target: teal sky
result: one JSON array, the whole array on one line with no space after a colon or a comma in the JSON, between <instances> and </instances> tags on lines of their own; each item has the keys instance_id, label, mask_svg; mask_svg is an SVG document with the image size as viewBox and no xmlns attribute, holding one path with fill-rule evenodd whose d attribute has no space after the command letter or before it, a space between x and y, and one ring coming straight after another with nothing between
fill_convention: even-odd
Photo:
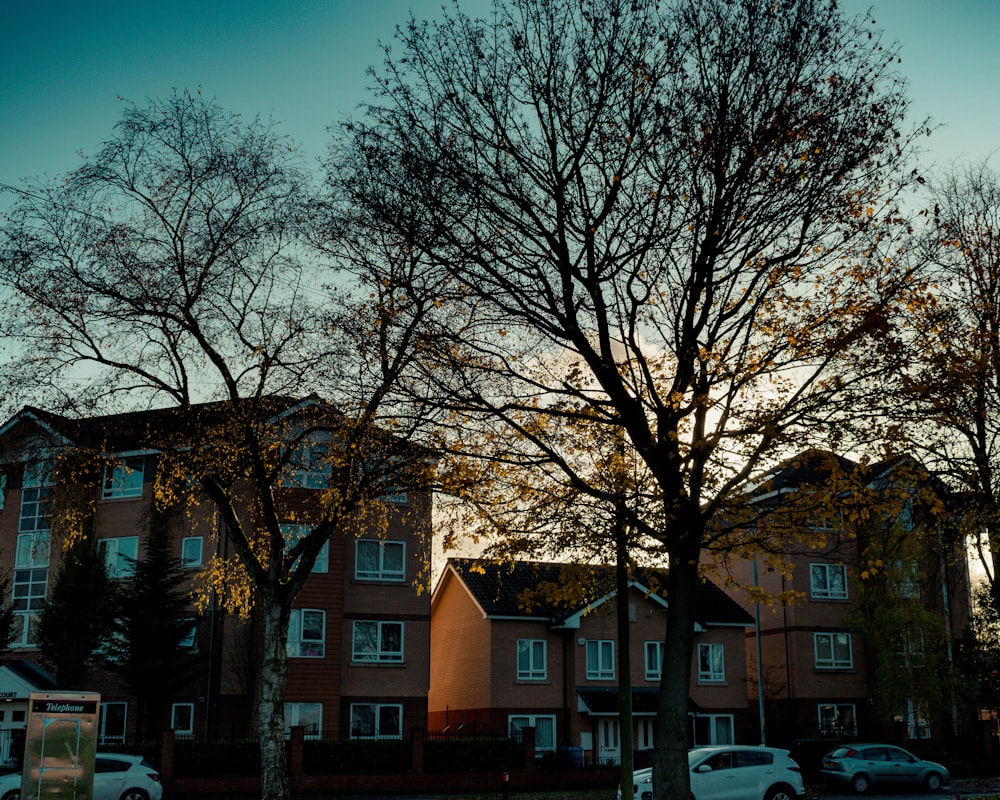
<instances>
[{"instance_id":1,"label":"teal sky","mask_svg":"<svg viewBox=\"0 0 1000 800\"><path fill-rule=\"evenodd\" d=\"M200 89L228 109L247 115L271 116L314 157L322 155L328 138L327 127L349 115L365 96L368 66L381 64L379 41L390 42L395 25L404 22L411 9L420 19L439 15L441 0L90 0L0 0L0 184L19 185L24 177L60 174L78 165L80 152L90 153L109 135L122 110L121 97L138 102L167 95L173 88ZM931 116L944 127L927 140L927 162L945 166L961 156L978 161L1000 148L1000 42L1000 2L986 0L842 0L848 13L864 12L869 6L888 40L901 43L903 61L899 68L910 81L915 117ZM461 0L463 9L480 13L489 7L489 0Z\"/></svg>"}]
</instances>

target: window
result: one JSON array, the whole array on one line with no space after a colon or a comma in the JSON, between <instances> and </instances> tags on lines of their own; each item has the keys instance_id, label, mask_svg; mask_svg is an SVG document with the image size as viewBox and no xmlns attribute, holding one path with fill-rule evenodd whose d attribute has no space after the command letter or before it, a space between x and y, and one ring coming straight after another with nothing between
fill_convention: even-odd
<instances>
[{"instance_id":1,"label":"window","mask_svg":"<svg viewBox=\"0 0 1000 800\"><path fill-rule=\"evenodd\" d=\"M586 640L586 678L592 680L614 680L615 676L614 659L614 640Z\"/></svg>"},{"instance_id":2,"label":"window","mask_svg":"<svg viewBox=\"0 0 1000 800\"><path fill-rule=\"evenodd\" d=\"M108 499L138 497L142 496L145 458L140 456L126 458L105 467L102 495L102 499Z\"/></svg>"},{"instance_id":3,"label":"window","mask_svg":"<svg viewBox=\"0 0 1000 800\"><path fill-rule=\"evenodd\" d=\"M518 639L517 644L517 679L522 680L543 680L547 678L546 659L546 642L542 640Z\"/></svg>"},{"instance_id":4,"label":"window","mask_svg":"<svg viewBox=\"0 0 1000 800\"><path fill-rule=\"evenodd\" d=\"M811 595L813 599L826 600L832 599L843 600L848 599L846 568L843 564L835 564L813 563L810 567Z\"/></svg>"},{"instance_id":5,"label":"window","mask_svg":"<svg viewBox=\"0 0 1000 800\"><path fill-rule=\"evenodd\" d=\"M45 603L50 549L50 534L46 532L18 534L15 555L15 568L13 574L11 606L14 614L11 647L25 647L34 645L37 641L37 633L38 617Z\"/></svg>"},{"instance_id":6,"label":"window","mask_svg":"<svg viewBox=\"0 0 1000 800\"><path fill-rule=\"evenodd\" d=\"M125 740L127 708L127 702L107 702L100 705L99 745L116 744L123 744Z\"/></svg>"},{"instance_id":7,"label":"window","mask_svg":"<svg viewBox=\"0 0 1000 800\"><path fill-rule=\"evenodd\" d=\"M192 537L183 537L181 544L181 562L180 564L182 569L192 569L200 567L203 562L203 537L199 536Z\"/></svg>"},{"instance_id":8,"label":"window","mask_svg":"<svg viewBox=\"0 0 1000 800\"><path fill-rule=\"evenodd\" d=\"M555 715L510 715L508 719L508 730L511 737L521 741L523 729L530 727L535 727L535 751L554 751L556 747Z\"/></svg>"},{"instance_id":9,"label":"window","mask_svg":"<svg viewBox=\"0 0 1000 800\"><path fill-rule=\"evenodd\" d=\"M851 633L814 633L814 645L815 667L823 669L847 669L853 666Z\"/></svg>"},{"instance_id":10,"label":"window","mask_svg":"<svg viewBox=\"0 0 1000 800\"><path fill-rule=\"evenodd\" d=\"M636 720L636 748L640 751L648 751L654 749L654 734L655 720L647 718L640 718Z\"/></svg>"},{"instance_id":11,"label":"window","mask_svg":"<svg viewBox=\"0 0 1000 800\"><path fill-rule=\"evenodd\" d=\"M693 718L693 746L722 745L728 745L734 743L734 724L732 715L720 714L696 714Z\"/></svg>"},{"instance_id":12,"label":"window","mask_svg":"<svg viewBox=\"0 0 1000 800\"><path fill-rule=\"evenodd\" d=\"M354 662L399 663L403 662L403 622L354 621L353 626L353 658Z\"/></svg>"},{"instance_id":13,"label":"window","mask_svg":"<svg viewBox=\"0 0 1000 800\"><path fill-rule=\"evenodd\" d=\"M316 609L293 609L290 614L289 631L287 646L287 653L289 657L298 658L325 658L325 645L326 611Z\"/></svg>"},{"instance_id":14,"label":"window","mask_svg":"<svg viewBox=\"0 0 1000 800\"><path fill-rule=\"evenodd\" d=\"M698 645L698 682L725 682L724 650L722 643L703 643Z\"/></svg>"},{"instance_id":15,"label":"window","mask_svg":"<svg viewBox=\"0 0 1000 800\"><path fill-rule=\"evenodd\" d=\"M99 552L103 554L109 577L116 579L128 578L133 576L138 555L138 536L130 537L104 538L99 540L98 545Z\"/></svg>"},{"instance_id":16,"label":"window","mask_svg":"<svg viewBox=\"0 0 1000 800\"><path fill-rule=\"evenodd\" d=\"M5 497L6 491L7 477L5 473L0 473L0 509L3 509L5 504Z\"/></svg>"},{"instance_id":17,"label":"window","mask_svg":"<svg viewBox=\"0 0 1000 800\"><path fill-rule=\"evenodd\" d=\"M896 716L897 721L905 721L907 726L907 736L910 740L931 738L931 728L926 709L922 704L911 699L906 700L905 716Z\"/></svg>"},{"instance_id":18,"label":"window","mask_svg":"<svg viewBox=\"0 0 1000 800\"><path fill-rule=\"evenodd\" d=\"M818 718L820 735L843 736L853 737L857 735L855 706L851 704L819 704L818 709Z\"/></svg>"},{"instance_id":19,"label":"window","mask_svg":"<svg viewBox=\"0 0 1000 800\"><path fill-rule=\"evenodd\" d=\"M352 739L366 738L383 739L402 739L402 704L353 703L351 704L350 735Z\"/></svg>"},{"instance_id":20,"label":"window","mask_svg":"<svg viewBox=\"0 0 1000 800\"><path fill-rule=\"evenodd\" d=\"M332 469L328 454L331 437L329 432L313 431L291 446L281 480L283 486L313 489L325 489L330 487Z\"/></svg>"},{"instance_id":21,"label":"window","mask_svg":"<svg viewBox=\"0 0 1000 800\"><path fill-rule=\"evenodd\" d=\"M920 575L917 563L913 561L905 561L898 559L893 562L891 574L892 584L899 598L906 599L916 599L920 597Z\"/></svg>"},{"instance_id":22,"label":"window","mask_svg":"<svg viewBox=\"0 0 1000 800\"><path fill-rule=\"evenodd\" d=\"M178 640L177 648L181 650L196 651L198 647L198 620L194 618L186 619L187 626L186 633Z\"/></svg>"},{"instance_id":23,"label":"window","mask_svg":"<svg viewBox=\"0 0 1000 800\"><path fill-rule=\"evenodd\" d=\"M663 650L663 641L645 641L644 646L645 678L648 681L660 681L662 672Z\"/></svg>"},{"instance_id":24,"label":"window","mask_svg":"<svg viewBox=\"0 0 1000 800\"><path fill-rule=\"evenodd\" d=\"M49 531L53 509L53 478L51 465L45 462L25 466L21 498L21 503L18 529L20 533L40 533Z\"/></svg>"},{"instance_id":25,"label":"window","mask_svg":"<svg viewBox=\"0 0 1000 800\"><path fill-rule=\"evenodd\" d=\"M306 739L320 739L322 735L322 703L313 702L284 703L285 731L286 737L290 736L291 728L299 726L305 728L304 735Z\"/></svg>"},{"instance_id":26,"label":"window","mask_svg":"<svg viewBox=\"0 0 1000 800\"><path fill-rule=\"evenodd\" d=\"M312 524L282 523L281 528L286 544L286 549L290 550L301 539L309 535L313 528ZM329 539L323 545L316 557L310 574L315 573L329 573ZM297 559L293 567L298 563Z\"/></svg>"},{"instance_id":27,"label":"window","mask_svg":"<svg viewBox=\"0 0 1000 800\"><path fill-rule=\"evenodd\" d=\"M896 653L902 665L909 668L924 666L924 637L922 631L904 631L895 632Z\"/></svg>"},{"instance_id":28,"label":"window","mask_svg":"<svg viewBox=\"0 0 1000 800\"><path fill-rule=\"evenodd\" d=\"M194 732L194 703L173 703L171 709L171 728L177 736L192 736Z\"/></svg>"},{"instance_id":29,"label":"window","mask_svg":"<svg viewBox=\"0 0 1000 800\"><path fill-rule=\"evenodd\" d=\"M390 581L405 581L405 543L401 541L387 541L367 539L359 539L356 543L355 578L359 580Z\"/></svg>"}]
</instances>

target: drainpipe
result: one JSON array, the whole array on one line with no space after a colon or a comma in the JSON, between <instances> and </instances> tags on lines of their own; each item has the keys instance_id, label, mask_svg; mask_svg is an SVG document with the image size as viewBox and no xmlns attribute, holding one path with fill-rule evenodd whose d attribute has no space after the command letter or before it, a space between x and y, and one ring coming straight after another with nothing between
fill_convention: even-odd
<instances>
[{"instance_id":1,"label":"drainpipe","mask_svg":"<svg viewBox=\"0 0 1000 800\"><path fill-rule=\"evenodd\" d=\"M760 746L766 746L766 726L764 692L760 622L760 606L759 601L755 599L754 608L754 633L756 653L756 664L758 688L758 706L760 733ZM758 589L758 566L755 558L752 563L753 573L753 588Z\"/></svg>"}]
</instances>

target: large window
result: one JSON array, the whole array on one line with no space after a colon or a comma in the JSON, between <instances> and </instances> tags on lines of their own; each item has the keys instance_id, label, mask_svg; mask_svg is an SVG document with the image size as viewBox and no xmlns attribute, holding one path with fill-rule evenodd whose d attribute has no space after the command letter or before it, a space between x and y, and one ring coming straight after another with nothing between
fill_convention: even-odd
<instances>
[{"instance_id":1,"label":"large window","mask_svg":"<svg viewBox=\"0 0 1000 800\"><path fill-rule=\"evenodd\" d=\"M520 741L524 728L535 727L535 751L554 751L556 747L555 715L510 715L508 719L509 736Z\"/></svg>"},{"instance_id":2,"label":"large window","mask_svg":"<svg viewBox=\"0 0 1000 800\"><path fill-rule=\"evenodd\" d=\"M127 702L107 702L100 705L99 745L121 744L125 742L127 707Z\"/></svg>"},{"instance_id":3,"label":"large window","mask_svg":"<svg viewBox=\"0 0 1000 800\"><path fill-rule=\"evenodd\" d=\"M365 539L358 539L356 543L355 578L359 580L388 581L405 581L405 543L400 541Z\"/></svg>"},{"instance_id":4,"label":"large window","mask_svg":"<svg viewBox=\"0 0 1000 800\"><path fill-rule=\"evenodd\" d=\"M103 499L138 497L142 495L145 459L141 456L125 458L105 467L102 494Z\"/></svg>"},{"instance_id":5,"label":"large window","mask_svg":"<svg viewBox=\"0 0 1000 800\"><path fill-rule=\"evenodd\" d=\"M135 572L135 567L138 557L138 536L130 537L104 538L98 540L98 551L103 555L109 577L116 579L128 578L133 576Z\"/></svg>"},{"instance_id":6,"label":"large window","mask_svg":"<svg viewBox=\"0 0 1000 800\"><path fill-rule=\"evenodd\" d=\"M327 489L330 485L332 470L329 455L331 436L329 432L313 431L291 447L281 481L284 486L312 489Z\"/></svg>"},{"instance_id":7,"label":"large window","mask_svg":"<svg viewBox=\"0 0 1000 800\"><path fill-rule=\"evenodd\" d=\"M402 704L366 703L351 703L350 735L352 739L366 738L383 739L402 739Z\"/></svg>"},{"instance_id":8,"label":"large window","mask_svg":"<svg viewBox=\"0 0 1000 800\"><path fill-rule=\"evenodd\" d=\"M846 568L843 564L812 563L810 569L811 595L813 599L824 600L846 600L848 596Z\"/></svg>"},{"instance_id":9,"label":"large window","mask_svg":"<svg viewBox=\"0 0 1000 800\"><path fill-rule=\"evenodd\" d=\"M15 553L15 565L12 584L12 608L14 615L11 646L19 647L33 646L37 641L37 627L39 615L45 603L50 552L50 535L47 530L33 533L22 533L18 535Z\"/></svg>"},{"instance_id":10,"label":"large window","mask_svg":"<svg viewBox=\"0 0 1000 800\"><path fill-rule=\"evenodd\" d=\"M53 508L53 489L54 481L51 464L44 462L24 466L25 467L21 498L21 503L18 529L20 533L40 533L50 531Z\"/></svg>"},{"instance_id":11,"label":"large window","mask_svg":"<svg viewBox=\"0 0 1000 800\"><path fill-rule=\"evenodd\" d=\"M818 722L820 734L826 736L852 737L857 735L856 712L854 704L842 704L828 703L818 705Z\"/></svg>"},{"instance_id":12,"label":"large window","mask_svg":"<svg viewBox=\"0 0 1000 800\"><path fill-rule=\"evenodd\" d=\"M825 669L847 669L853 667L852 641L850 633L814 633L814 651L816 668Z\"/></svg>"},{"instance_id":13,"label":"large window","mask_svg":"<svg viewBox=\"0 0 1000 800\"><path fill-rule=\"evenodd\" d=\"M698 682L725 682L724 649L722 643L699 643L698 648Z\"/></svg>"},{"instance_id":14,"label":"large window","mask_svg":"<svg viewBox=\"0 0 1000 800\"><path fill-rule=\"evenodd\" d=\"M522 680L543 680L547 678L546 655L546 644L545 640L519 639L517 643L517 679Z\"/></svg>"},{"instance_id":15,"label":"large window","mask_svg":"<svg viewBox=\"0 0 1000 800\"><path fill-rule=\"evenodd\" d=\"M586 677L591 680L614 680L615 676L614 653L614 640L586 640Z\"/></svg>"},{"instance_id":16,"label":"large window","mask_svg":"<svg viewBox=\"0 0 1000 800\"><path fill-rule=\"evenodd\" d=\"M354 621L353 626L353 636L352 657L355 662L388 663L402 663L404 651L403 632L403 623L395 621Z\"/></svg>"},{"instance_id":17,"label":"large window","mask_svg":"<svg viewBox=\"0 0 1000 800\"><path fill-rule=\"evenodd\" d=\"M292 523L282 523L281 528L286 544L286 549L290 550L299 540L309 535L313 529L312 525ZM329 539L323 545L317 555L310 573L329 573Z\"/></svg>"},{"instance_id":18,"label":"large window","mask_svg":"<svg viewBox=\"0 0 1000 800\"><path fill-rule=\"evenodd\" d=\"M734 744L734 720L732 715L722 714L697 714L692 718L693 730L693 746L725 745Z\"/></svg>"},{"instance_id":19,"label":"large window","mask_svg":"<svg viewBox=\"0 0 1000 800\"><path fill-rule=\"evenodd\" d=\"M183 569L194 569L202 566L203 560L203 537L199 536L192 536L190 537L184 537L181 542L181 560L180 564Z\"/></svg>"},{"instance_id":20,"label":"large window","mask_svg":"<svg viewBox=\"0 0 1000 800\"><path fill-rule=\"evenodd\" d=\"M663 641L648 640L644 644L644 655L645 677L647 681L657 682L661 680L663 655Z\"/></svg>"},{"instance_id":21,"label":"large window","mask_svg":"<svg viewBox=\"0 0 1000 800\"><path fill-rule=\"evenodd\" d=\"M907 727L907 735L909 739L927 739L931 737L931 729L926 707L921 703L917 702L912 699L906 699L905 720ZM901 719L897 715L897 720Z\"/></svg>"},{"instance_id":22,"label":"large window","mask_svg":"<svg viewBox=\"0 0 1000 800\"><path fill-rule=\"evenodd\" d=\"M287 649L288 656L294 658L325 658L326 613L324 610L303 608L292 610L290 616Z\"/></svg>"},{"instance_id":23,"label":"large window","mask_svg":"<svg viewBox=\"0 0 1000 800\"><path fill-rule=\"evenodd\" d=\"M285 733L286 737L290 735L290 731L292 727L300 726L304 728L304 736L308 739L320 739L322 735L322 703L314 702L295 702L284 704L284 712L286 729Z\"/></svg>"}]
</instances>

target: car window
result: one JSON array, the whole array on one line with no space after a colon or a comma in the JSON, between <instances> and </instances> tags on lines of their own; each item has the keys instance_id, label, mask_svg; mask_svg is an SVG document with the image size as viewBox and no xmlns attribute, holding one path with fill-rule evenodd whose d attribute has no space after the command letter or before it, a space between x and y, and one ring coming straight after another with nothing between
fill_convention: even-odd
<instances>
[{"instance_id":1,"label":"car window","mask_svg":"<svg viewBox=\"0 0 1000 800\"><path fill-rule=\"evenodd\" d=\"M863 760L878 761L888 761L889 759L884 747L875 747L873 748L869 748L861 752L860 756Z\"/></svg>"},{"instance_id":2,"label":"car window","mask_svg":"<svg viewBox=\"0 0 1000 800\"><path fill-rule=\"evenodd\" d=\"M710 757L705 763L709 765L713 771L728 769L733 766L733 755L729 752L725 752L721 753L718 753Z\"/></svg>"},{"instance_id":3,"label":"car window","mask_svg":"<svg viewBox=\"0 0 1000 800\"><path fill-rule=\"evenodd\" d=\"M774 759L773 754L765 751L739 751L735 753L737 767L758 766L772 764Z\"/></svg>"},{"instance_id":4,"label":"car window","mask_svg":"<svg viewBox=\"0 0 1000 800\"><path fill-rule=\"evenodd\" d=\"M887 748L888 755L890 760L898 762L910 762L914 759L907 752L898 748Z\"/></svg>"},{"instance_id":5,"label":"car window","mask_svg":"<svg viewBox=\"0 0 1000 800\"><path fill-rule=\"evenodd\" d=\"M129 762L114 759L102 758L95 758L95 773L100 773L123 772L129 769Z\"/></svg>"}]
</instances>

